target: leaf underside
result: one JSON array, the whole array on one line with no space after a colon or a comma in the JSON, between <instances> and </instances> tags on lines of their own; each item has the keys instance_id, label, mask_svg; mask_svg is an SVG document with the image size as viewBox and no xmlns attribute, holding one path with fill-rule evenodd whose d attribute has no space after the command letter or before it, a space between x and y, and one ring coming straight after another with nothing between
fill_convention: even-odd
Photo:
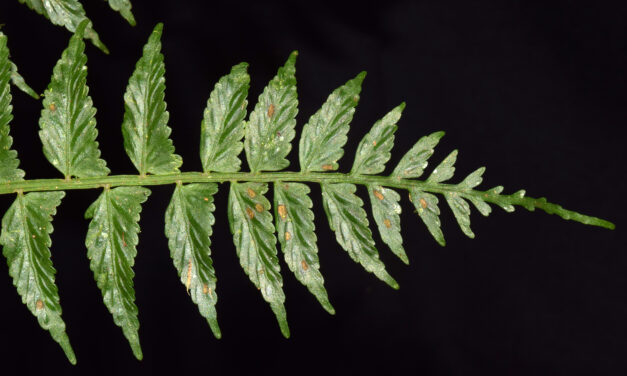
<instances>
[{"instance_id":1,"label":"leaf underside","mask_svg":"<svg viewBox=\"0 0 627 376\"><path fill-rule=\"evenodd\" d=\"M137 251L141 207L151 192L140 185L176 183L165 217L165 233L178 278L217 338L222 336L217 320L217 280L211 256L211 241L217 184L209 181L230 182L228 208L229 226L241 266L273 310L283 335L289 337L282 278L277 253L277 236L287 267L329 313L334 314L321 274L309 186L301 182L321 183L323 208L337 241L352 259L395 289L399 284L387 273L377 251L363 202L356 193L356 182L367 187L373 218L383 242L405 263L409 263L400 231L400 191L405 190L428 231L441 246L445 244L440 219L439 195L444 198L463 233L474 238L470 225L470 203L485 217L491 212L491 203L511 212L516 205L607 228L614 228L613 223L566 210L543 199L528 198L522 190L506 196L500 186L484 191L476 190L486 169L481 167L456 184L448 182L454 175L457 151L453 151L423 181L413 180L422 176L443 132L436 132L421 138L402 158L388 177L377 175L383 173L389 160L398 123L405 106L403 102L376 122L358 145L350 174L328 173L338 169L365 75L364 71L334 91L303 128L299 143L300 172L261 172L286 169L295 131L298 100L296 90L295 63L297 55L294 51L263 91L246 121L250 80L246 63L237 64L215 86L209 96L201 124L200 153L203 173L178 173L183 159L174 152L165 99L165 67L161 47L162 24L156 25L131 76L124 97L125 112L122 127L125 150L140 175L107 177L109 171L98 149L95 110L88 94L85 48L82 38L95 36L78 0L21 0L43 15L62 17L76 32L54 69L50 85L46 91L39 124L45 157L65 176L66 181L50 180L50 187L38 181L25 181L9 134L12 117L10 82L28 92L28 88L9 58L6 37L0 31L0 191L18 196L3 218L0 239L17 290L30 311L61 346L72 363L77 362L65 331L50 255L52 218L64 194L62 185L74 189L85 183L105 189L84 214L90 221L85 242L91 268L107 308L129 342L135 357L142 359L132 269ZM132 23L129 1L109 0L111 7L118 10ZM239 173L243 148L251 173ZM267 197L269 184L273 186L274 220ZM59 191L22 193L34 189Z\"/></svg>"},{"instance_id":2,"label":"leaf underside","mask_svg":"<svg viewBox=\"0 0 627 376\"><path fill-rule=\"evenodd\" d=\"M285 168L290 164L286 157L291 149L291 142L294 137L298 102L297 98L295 72L296 51L292 52L284 66L279 69L277 74L270 82L259 97L256 105L246 126L245 150L249 166L252 172L265 171L277 171Z\"/></svg>"},{"instance_id":3,"label":"leaf underside","mask_svg":"<svg viewBox=\"0 0 627 376\"><path fill-rule=\"evenodd\" d=\"M216 277L211 257L211 243L212 227L215 221L213 214L215 208L213 197L218 191L217 184L213 183L201 184L177 185L165 215L165 233L169 241L170 254L181 281L192 299L197 305L202 316L206 318L216 338L221 338L221 332L218 324L215 306L217 302L216 287Z\"/></svg>"},{"instance_id":4,"label":"leaf underside","mask_svg":"<svg viewBox=\"0 0 627 376\"><path fill-rule=\"evenodd\" d=\"M221 78L210 95L201 125L201 138L200 149L201 159L204 171L233 172L240 171L241 161L238 157L243 148L242 139L245 133L245 123L244 119L246 115L247 100L250 78L247 72L248 64L242 63L233 67L229 74Z\"/></svg>"},{"instance_id":5,"label":"leaf underside","mask_svg":"<svg viewBox=\"0 0 627 376\"><path fill-rule=\"evenodd\" d=\"M119 187L112 189L106 188L95 202L90 205L85 214L86 219L91 219L85 243L88 251L87 255L90 260L90 266L98 286L102 293L104 302L113 317L115 324L122 328L124 334L131 346L134 355L139 359L143 357L138 335L139 323L137 318L138 310L134 302L135 296L133 285L134 273L132 269L137 250L141 205L150 196L150 190L142 187Z\"/></svg>"},{"instance_id":6,"label":"leaf underside","mask_svg":"<svg viewBox=\"0 0 627 376\"><path fill-rule=\"evenodd\" d=\"M373 273L380 279L392 287L398 289L398 284L387 272L384 265L381 261L369 228L366 213L362 207L364 202L355 194L356 186L352 184L338 183L336 184L322 184L323 205L331 228L335 233L337 241L348 253L352 259L360 264L368 271Z\"/></svg>"},{"instance_id":7,"label":"leaf underside","mask_svg":"<svg viewBox=\"0 0 627 376\"><path fill-rule=\"evenodd\" d=\"M300 282L307 287L312 294L316 297L325 310L334 315L335 310L329 301L327 292L324 286L324 279L319 270L320 266L318 256L317 238L315 233L314 214L311 210L312 202L309 196L310 190L307 185L298 183L275 182L274 187L274 209L277 233L286 264Z\"/></svg>"},{"instance_id":8,"label":"leaf underside","mask_svg":"<svg viewBox=\"0 0 627 376\"><path fill-rule=\"evenodd\" d=\"M170 138L171 128L167 126L169 115L166 109L165 94L165 71L164 58L161 52L161 37L163 25L159 23L154 29L148 41L143 50L143 55L139 60L129 82L124 96L125 110L122 128L125 150L140 174L165 174L178 172L182 162L182 158L174 152L174 146Z\"/></svg>"},{"instance_id":9,"label":"leaf underside","mask_svg":"<svg viewBox=\"0 0 627 376\"><path fill-rule=\"evenodd\" d=\"M85 45L82 39L83 32L88 22L84 21L78 28L75 34L71 37L69 45L54 68L52 79L44 95L43 108L39 122L41 129L39 133L43 146L44 153L49 162L55 166L66 178L73 176L78 178L108 175L110 171L106 166L106 162L100 158L100 150L96 140L97 134L95 114L96 110L88 93L86 82L87 70L86 66L87 58L84 52Z\"/></svg>"},{"instance_id":10,"label":"leaf underside","mask_svg":"<svg viewBox=\"0 0 627 376\"><path fill-rule=\"evenodd\" d=\"M362 83L367 73L363 72L356 77L334 91L320 109L310 118L308 123L304 125L299 144L299 155L301 170L305 172L337 170L339 166L337 162L343 155L343 147L347 140L347 132L358 102Z\"/></svg>"},{"instance_id":11,"label":"leaf underside","mask_svg":"<svg viewBox=\"0 0 627 376\"><path fill-rule=\"evenodd\" d=\"M283 335L289 338L289 332L284 305L285 297L282 287L282 280L277 255L275 229L270 211L270 203L264 196L268 189L267 183L231 183L229 195L228 214L230 227L240 264L253 283L260 291L263 297L270 305L276 317Z\"/></svg>"},{"instance_id":12,"label":"leaf underside","mask_svg":"<svg viewBox=\"0 0 627 376\"><path fill-rule=\"evenodd\" d=\"M49 331L54 340L60 344L68 359L73 365L77 362L65 330L66 326L61 317L62 312L57 288L54 281L56 272L52 264L50 251L51 241L50 234L53 230L51 222L57 208L65 194L60 192L33 192L26 194L19 194L2 219L2 232L0 236L0 243L3 247L3 254L7 260L11 277L23 302L31 312L36 316L41 327Z\"/></svg>"}]
</instances>

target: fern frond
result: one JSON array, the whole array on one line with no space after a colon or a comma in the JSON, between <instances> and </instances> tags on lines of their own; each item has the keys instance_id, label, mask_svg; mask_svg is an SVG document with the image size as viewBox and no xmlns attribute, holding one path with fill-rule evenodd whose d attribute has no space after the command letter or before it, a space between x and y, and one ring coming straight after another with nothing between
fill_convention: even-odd
<instances>
[{"instance_id":1,"label":"fern frond","mask_svg":"<svg viewBox=\"0 0 627 376\"><path fill-rule=\"evenodd\" d=\"M486 168L481 167L456 184L447 183L454 176L457 151L452 152L423 180L419 180L444 132L436 132L421 138L402 158L389 177L382 174L390 157L396 131L405 103L399 105L374 124L359 145L350 173L336 172L366 73L361 73L334 91L304 127L299 143L300 172L284 171L296 132L297 99L294 51L263 91L246 121L247 98L250 81L246 62L237 65L216 84L207 101L200 132L200 156L203 172L179 172L183 159L175 153L165 100L165 66L161 49L162 24L155 27L129 81L124 97L125 111L122 129L125 150L140 174L110 176L98 149L95 113L87 88L83 35L90 29L88 20L82 20L54 70L51 84L46 92L40 124L44 155L66 178L24 180L9 132L12 108L9 83L14 71L3 34L0 38L0 194L17 194L17 198L3 218L0 239L15 285L25 304L62 347L71 362L76 362L65 331L49 251L52 216L67 189L104 189L97 200L88 208L85 216L90 220L85 243L92 271L116 325L120 326L136 357L142 359L132 269L137 251L141 205L148 199L150 185L175 185L165 217L165 232L177 275L216 337L222 336L217 321L216 275L211 257L211 238L218 183L229 183L228 220L241 267L273 310L284 336L289 337L282 278L277 252L277 236L288 268L329 313L334 313L321 275L309 183L321 184L323 208L337 241L353 260L395 289L399 287L381 262L357 186L366 186L375 223L382 239L404 263L409 263L400 230L401 194L405 190L427 229L439 244L446 245L440 221L440 197L445 199L464 234L474 237L470 224L470 202L486 217L494 204L511 213L517 205L532 211L537 208L578 222L613 229L613 223L564 209L543 199L528 198L522 190L507 196L500 185L487 191L478 190ZM38 2L29 0L32 7L45 11L44 4L61 3L61 0ZM272 183L274 194L274 220L266 193ZM250 172L241 171L240 153L244 148Z\"/></svg>"},{"instance_id":2,"label":"fern frond","mask_svg":"<svg viewBox=\"0 0 627 376\"><path fill-rule=\"evenodd\" d=\"M77 30L78 26L85 20L90 21L85 29L85 37L91 40L93 44L104 52L108 54L109 50L100 40L99 36L91 26L91 22L87 17L84 9L79 0L17 0L21 3L26 5L31 9L47 18L55 25L63 26L68 30L73 33Z\"/></svg>"}]
</instances>

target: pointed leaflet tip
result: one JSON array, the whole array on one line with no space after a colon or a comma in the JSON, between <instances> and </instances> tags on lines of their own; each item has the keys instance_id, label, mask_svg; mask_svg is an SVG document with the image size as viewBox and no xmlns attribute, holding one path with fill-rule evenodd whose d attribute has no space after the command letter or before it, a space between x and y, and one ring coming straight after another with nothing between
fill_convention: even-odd
<instances>
[{"instance_id":1,"label":"pointed leaflet tip","mask_svg":"<svg viewBox=\"0 0 627 376\"><path fill-rule=\"evenodd\" d=\"M333 91L319 110L311 116L303 128L299 144L299 161L302 172L318 172L333 171L339 168L338 161L344 154L343 148L347 141L347 133L360 97L361 85L366 73L362 72L355 77Z\"/></svg>"}]
</instances>

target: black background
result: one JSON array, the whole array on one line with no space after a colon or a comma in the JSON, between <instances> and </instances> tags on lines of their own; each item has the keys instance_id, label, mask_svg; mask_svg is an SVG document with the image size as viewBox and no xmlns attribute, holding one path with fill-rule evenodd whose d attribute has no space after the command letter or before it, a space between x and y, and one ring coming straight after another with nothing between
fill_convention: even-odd
<instances>
[{"instance_id":1,"label":"black background","mask_svg":"<svg viewBox=\"0 0 627 376\"><path fill-rule=\"evenodd\" d=\"M98 190L68 192L55 218L52 251L67 330L78 358L78 366L70 366L57 344L42 330L17 296L4 261L0 267L0 353L2 374L147 374L160 372L216 374L416 374L433 375L627 374L627 257L625 253L625 140L621 132L625 125L626 7L592 2L408 2L352 3L330 2L288 3L235 1L222 4L206 1L133 1L138 27L132 28L103 1L84 1L85 8L112 54L105 55L88 43L88 83L96 108L102 154L114 174L135 173L123 150L121 130L124 88L154 24L164 22L163 46L172 137L186 171L199 171L199 125L208 94L219 77L240 61L250 62L250 106L293 49L300 51L297 67L299 106L297 133L332 90L364 69L368 72L340 169L348 172L358 142L374 122L401 101L407 101L389 167L393 166L420 136L440 129L448 132L432 159L431 166L455 148L461 149L456 174L458 180L479 166L488 165L484 186L504 185L508 193L524 187L530 196L544 196L569 208L615 221L617 231L594 228L518 208L512 215L496 208L488 219L474 213L471 222L478 238L471 240L462 235L449 209L442 205L442 221L447 247L438 247L405 198L402 225L410 266L401 264L374 233L383 260L402 288L396 292L352 262L336 242L321 210L320 188L312 185L322 270L336 315L330 317L282 265L292 339L283 339L271 311L239 266L226 219L227 185L218 192L212 251L218 279L218 312L223 338L216 341L177 277L163 233L163 216L173 187L156 187L143 209L135 282L144 360L138 362L103 304L86 259L84 210L98 196ZM31 86L42 93L70 34L13 0L0 1L0 17L14 60ZM14 89L13 142L28 178L60 177L42 155L37 123L41 104ZM2 197L0 210L7 210L12 198ZM290 160L297 161L297 148L292 149Z\"/></svg>"}]
</instances>

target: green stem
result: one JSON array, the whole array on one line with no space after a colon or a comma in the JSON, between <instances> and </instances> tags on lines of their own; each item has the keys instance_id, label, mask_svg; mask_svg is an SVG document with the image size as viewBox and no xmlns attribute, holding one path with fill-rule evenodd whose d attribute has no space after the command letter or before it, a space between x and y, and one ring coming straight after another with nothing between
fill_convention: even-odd
<instances>
[{"instance_id":1,"label":"green stem","mask_svg":"<svg viewBox=\"0 0 627 376\"><path fill-rule=\"evenodd\" d=\"M214 182L219 183L233 181L265 182L286 181L320 183L349 183L361 185L367 185L371 184L407 190L418 189L427 192L444 194L454 193L466 198L475 197L489 203L501 206L516 205L521 206L532 212L536 207L550 214L556 214L565 219L611 229L615 228L614 223L598 218L584 215L565 209L558 205L548 202L543 198L526 197L519 192L509 195L501 195L492 190L485 191L469 190L460 187L454 184L432 183L424 181L384 176L364 175L352 175L341 173L266 172L262 173L243 172L219 173L183 172L178 174L140 176L142 175L118 175L67 180L59 179L38 179L10 182L0 184L0 194L10 194L20 191L24 192L39 191L61 191L79 189L87 189L102 188L106 186L142 186L165 185L180 183L201 183Z\"/></svg>"}]
</instances>

